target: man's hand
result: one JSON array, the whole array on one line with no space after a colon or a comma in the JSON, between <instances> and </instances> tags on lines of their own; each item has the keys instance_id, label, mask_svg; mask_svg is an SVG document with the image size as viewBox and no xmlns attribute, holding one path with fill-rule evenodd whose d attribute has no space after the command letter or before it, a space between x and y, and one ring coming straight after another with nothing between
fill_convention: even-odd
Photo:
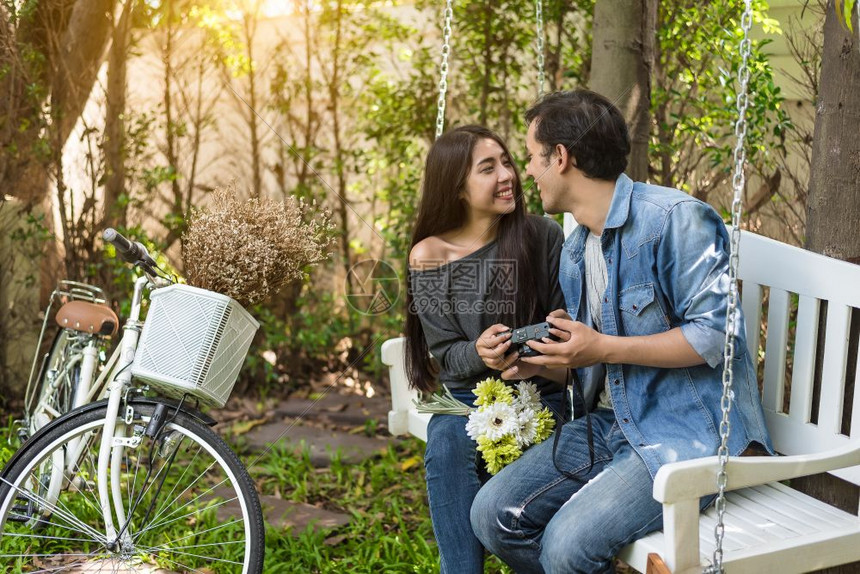
<instances>
[{"instance_id":1,"label":"man's hand","mask_svg":"<svg viewBox=\"0 0 860 574\"><path fill-rule=\"evenodd\" d=\"M551 367L558 367L577 368L589 366L606 361L603 345L604 336L593 329L579 322L571 320L566 312L558 310L552 312L546 319L551 324L550 333L559 339L558 343L544 337L543 342L529 341L526 344L542 354L534 357L525 357L520 361L533 365Z\"/></svg>"},{"instance_id":2,"label":"man's hand","mask_svg":"<svg viewBox=\"0 0 860 574\"><path fill-rule=\"evenodd\" d=\"M542 367L540 365L524 363L525 358L523 358L502 372L501 377L504 380L523 380L531 378L537 375L542 371Z\"/></svg>"},{"instance_id":3,"label":"man's hand","mask_svg":"<svg viewBox=\"0 0 860 574\"><path fill-rule=\"evenodd\" d=\"M573 320L571 316L567 312L566 310L562 309L556 309L549 313L548 318L560 318L569 320Z\"/></svg>"},{"instance_id":4,"label":"man's hand","mask_svg":"<svg viewBox=\"0 0 860 574\"><path fill-rule=\"evenodd\" d=\"M528 345L543 354L538 356L521 358L522 362L540 366L577 368L590 366L598 363L619 364L631 364L661 368L683 368L705 364L704 360L687 341L679 326L668 331L650 335L621 337L602 334L579 322L574 321L562 310L555 310L546 318L551 326L549 332L557 338L557 343L546 338L541 342L528 341Z\"/></svg>"},{"instance_id":5,"label":"man's hand","mask_svg":"<svg viewBox=\"0 0 860 574\"><path fill-rule=\"evenodd\" d=\"M486 329L478 338L476 342L476 349L480 357L486 366L492 369L500 371L505 371L518 360L518 353L515 352L506 357L505 355L510 347L511 341L511 330L503 324L495 324Z\"/></svg>"}]
</instances>

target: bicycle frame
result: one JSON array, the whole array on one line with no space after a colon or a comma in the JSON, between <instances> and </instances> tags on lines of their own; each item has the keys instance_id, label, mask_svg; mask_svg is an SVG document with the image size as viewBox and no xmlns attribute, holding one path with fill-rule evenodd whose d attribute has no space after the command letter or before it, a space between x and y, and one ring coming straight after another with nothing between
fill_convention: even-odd
<instances>
[{"instance_id":1,"label":"bicycle frame","mask_svg":"<svg viewBox=\"0 0 860 574\"><path fill-rule=\"evenodd\" d=\"M143 438L136 435L127 439L125 426L133 413L127 412L119 415L132 379L130 367L133 362L143 323L140 318L144 289L161 286L159 279L145 274L135 281L129 316L124 326L121 340L97 379L93 381L98 361L98 340L94 336L87 341L79 356L73 357L53 379L50 394L67 381L74 369L80 367L80 376L75 385L71 407L76 408L92 402L98 394L108 400L97 464L97 489L107 540L116 540L119 527L126 523L126 512L121 489L121 464L125 448L138 446ZM42 329L43 336L50 310L56 300L66 297L102 302L95 292L85 291L86 285L73 282L62 282L63 289L54 290ZM62 476L62 469L73 475L87 441L78 439L70 442L64 458L58 451L52 471ZM41 402L38 407L58 418L61 414ZM29 397L36 365L34 358L27 394L28 402L34 398ZM124 530L120 544L131 543L130 534ZM48 493L48 501L56 497L58 492Z\"/></svg>"},{"instance_id":2,"label":"bicycle frame","mask_svg":"<svg viewBox=\"0 0 860 574\"><path fill-rule=\"evenodd\" d=\"M38 403L34 410L36 412L45 411L55 418L65 414L57 411L44 401L55 393L61 384L66 384L69 377L71 377L75 367L80 366L79 379L74 386L73 399L69 411L91 401L94 388L98 388L100 384L91 384L98 362L99 351L97 341L94 337L86 337L89 339L80 356L74 356L65 364L62 372L56 374L43 398L42 402ZM97 383L103 380L101 377Z\"/></svg>"},{"instance_id":3,"label":"bicycle frame","mask_svg":"<svg viewBox=\"0 0 860 574\"><path fill-rule=\"evenodd\" d=\"M119 348L119 361L117 365L117 375L107 384L107 409L97 464L99 502L102 510L107 539L112 541L117 535L116 524L124 525L126 521L126 510L123 505L120 484L121 463L125 447L130 446L135 447L140 441L139 436L128 439L123 436L114 436L118 427L124 432L126 416L121 417L123 422L118 423L119 412L127 389L131 383L132 376L129 368L133 361L141 329L140 312L144 289L154 284L148 277L142 276L135 281L130 314L123 330L123 335ZM123 542L130 542L130 534L126 530L123 535ZM110 493L108 489L108 474L109 468L111 472ZM116 523L112 512L111 497L116 516Z\"/></svg>"}]
</instances>

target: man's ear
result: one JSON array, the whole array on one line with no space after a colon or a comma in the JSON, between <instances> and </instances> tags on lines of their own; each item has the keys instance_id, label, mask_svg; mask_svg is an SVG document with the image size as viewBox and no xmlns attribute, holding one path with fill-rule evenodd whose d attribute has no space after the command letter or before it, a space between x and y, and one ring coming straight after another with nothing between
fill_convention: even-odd
<instances>
[{"instance_id":1,"label":"man's ear","mask_svg":"<svg viewBox=\"0 0 860 574\"><path fill-rule=\"evenodd\" d=\"M553 158L555 166L559 169L560 173L563 173L571 167L576 167L576 163L574 158L563 144L556 144L554 151Z\"/></svg>"}]
</instances>

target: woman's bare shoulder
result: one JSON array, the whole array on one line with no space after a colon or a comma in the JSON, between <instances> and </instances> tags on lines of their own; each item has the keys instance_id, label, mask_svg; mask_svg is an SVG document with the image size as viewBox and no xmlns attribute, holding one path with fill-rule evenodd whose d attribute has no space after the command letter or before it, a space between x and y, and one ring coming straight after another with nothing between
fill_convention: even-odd
<instances>
[{"instance_id":1,"label":"woman's bare shoulder","mask_svg":"<svg viewBox=\"0 0 860 574\"><path fill-rule=\"evenodd\" d=\"M422 240L415 244L410 252L409 259L409 267L415 270L424 270L436 268L446 263L449 255L446 242L436 236L431 236Z\"/></svg>"}]
</instances>

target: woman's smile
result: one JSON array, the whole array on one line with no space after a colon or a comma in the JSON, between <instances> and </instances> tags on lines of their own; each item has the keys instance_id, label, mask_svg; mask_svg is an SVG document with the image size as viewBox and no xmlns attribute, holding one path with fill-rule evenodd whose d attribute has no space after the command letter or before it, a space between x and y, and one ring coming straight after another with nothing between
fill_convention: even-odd
<instances>
[{"instance_id":1,"label":"woman's smile","mask_svg":"<svg viewBox=\"0 0 860 574\"><path fill-rule=\"evenodd\" d=\"M508 186L494 193L494 198L503 200L504 201L510 201L514 199L513 189L512 186Z\"/></svg>"}]
</instances>

